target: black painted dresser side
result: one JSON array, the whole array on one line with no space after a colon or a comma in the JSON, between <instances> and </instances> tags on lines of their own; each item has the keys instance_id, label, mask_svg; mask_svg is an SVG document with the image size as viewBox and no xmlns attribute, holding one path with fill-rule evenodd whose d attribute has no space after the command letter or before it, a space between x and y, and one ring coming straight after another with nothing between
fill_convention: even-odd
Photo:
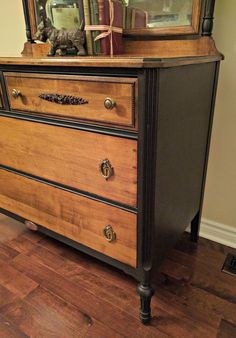
<instances>
[{"instance_id":1,"label":"black painted dresser side","mask_svg":"<svg viewBox=\"0 0 236 338\"><path fill-rule=\"evenodd\" d=\"M198 228L200 220L202 208L209 149L217 83L219 62L209 63L162 69L160 73L158 114L156 140L157 145L155 191L154 226L154 233L153 237L154 245L153 258L154 272L168 252L175 244L181 235L194 219L198 216Z\"/></svg>"}]
</instances>

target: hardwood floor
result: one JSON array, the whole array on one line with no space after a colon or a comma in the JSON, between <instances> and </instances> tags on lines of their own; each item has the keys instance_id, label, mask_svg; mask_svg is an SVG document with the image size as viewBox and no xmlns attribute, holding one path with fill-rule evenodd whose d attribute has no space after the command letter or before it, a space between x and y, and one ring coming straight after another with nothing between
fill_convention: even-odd
<instances>
[{"instance_id":1,"label":"hardwood floor","mask_svg":"<svg viewBox=\"0 0 236 338\"><path fill-rule=\"evenodd\" d=\"M144 327L138 320L139 297L135 292L137 282L119 271L41 234L28 231L23 225L0 214L0 338L32 337L59 338L93 338L140 337L145 338L160 337L189 338L193 337L206 338L236 338L236 277L221 273L221 268L228 252L236 253L236 250L202 239L197 246L188 240L188 235L184 234L181 240L167 258L162 266L152 304L154 317L151 325Z\"/></svg>"}]
</instances>

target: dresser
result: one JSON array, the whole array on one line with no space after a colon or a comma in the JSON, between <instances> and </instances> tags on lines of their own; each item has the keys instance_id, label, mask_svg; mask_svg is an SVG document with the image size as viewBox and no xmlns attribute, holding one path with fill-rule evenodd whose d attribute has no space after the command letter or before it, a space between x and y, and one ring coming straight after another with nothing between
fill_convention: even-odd
<instances>
[{"instance_id":1,"label":"dresser","mask_svg":"<svg viewBox=\"0 0 236 338\"><path fill-rule=\"evenodd\" d=\"M208 30L208 36L202 36L197 39L140 41L128 39L125 43L125 55L113 57L50 57L30 55L18 57L0 58L0 211L24 222L32 230L38 230L127 273L138 281L138 292L141 300L140 317L143 323L149 323L151 316L151 298L154 292L152 284L161 262L190 223L191 229L190 240L197 241L201 214L219 65L222 55L218 52ZM141 46L143 52L137 52Z\"/></svg>"}]
</instances>

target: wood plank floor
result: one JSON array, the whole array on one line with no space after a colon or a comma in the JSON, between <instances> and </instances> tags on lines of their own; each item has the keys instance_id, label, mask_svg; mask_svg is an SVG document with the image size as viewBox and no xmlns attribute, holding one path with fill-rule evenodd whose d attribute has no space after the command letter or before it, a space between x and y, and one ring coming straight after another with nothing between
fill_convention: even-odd
<instances>
[{"instance_id":1,"label":"wood plank floor","mask_svg":"<svg viewBox=\"0 0 236 338\"><path fill-rule=\"evenodd\" d=\"M181 240L163 263L157 283L157 289L152 303L153 311L153 320L150 326L144 326L139 323L138 317L139 299L135 291L136 287L136 281L121 272L41 234L28 231L22 224L0 214L0 338L20 337L71 338L75 337L88 338L142 337L207 338L215 337L220 338L236 338L236 278L221 272L221 267L228 252L236 253L236 250L202 239L197 246L188 241L188 235L184 234Z\"/></svg>"}]
</instances>

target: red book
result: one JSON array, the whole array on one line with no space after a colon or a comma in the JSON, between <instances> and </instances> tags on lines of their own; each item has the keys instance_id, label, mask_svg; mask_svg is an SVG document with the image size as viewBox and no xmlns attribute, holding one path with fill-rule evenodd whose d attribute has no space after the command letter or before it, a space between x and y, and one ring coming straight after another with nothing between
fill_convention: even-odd
<instances>
[{"instance_id":1,"label":"red book","mask_svg":"<svg viewBox=\"0 0 236 338\"><path fill-rule=\"evenodd\" d=\"M109 1L107 0L98 0L99 18L99 24L102 25L110 25L110 10ZM117 27L122 28L123 26L123 8L122 3L118 0L113 0L114 8L114 16L113 27ZM113 55L122 54L123 50L123 44L122 35L123 34L114 32L112 33L113 47ZM102 39L101 40L101 54L104 55L110 55L111 53L111 36L108 36Z\"/></svg>"},{"instance_id":2,"label":"red book","mask_svg":"<svg viewBox=\"0 0 236 338\"><path fill-rule=\"evenodd\" d=\"M146 28L147 26L147 12L140 9L138 9L134 8L133 10L132 8L131 23L131 28Z\"/></svg>"}]
</instances>

